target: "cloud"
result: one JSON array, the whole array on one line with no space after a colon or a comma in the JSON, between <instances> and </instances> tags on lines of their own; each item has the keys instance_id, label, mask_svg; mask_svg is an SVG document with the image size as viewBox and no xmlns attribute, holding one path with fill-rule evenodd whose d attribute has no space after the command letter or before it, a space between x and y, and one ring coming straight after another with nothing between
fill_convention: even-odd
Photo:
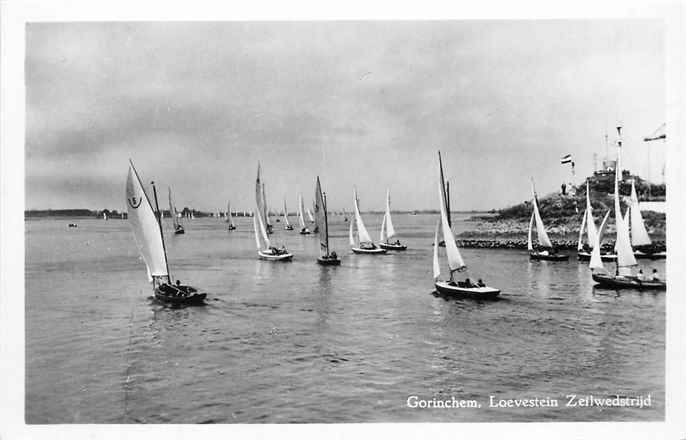
<instances>
[{"instance_id":1,"label":"cloud","mask_svg":"<svg viewBox=\"0 0 686 440\"><path fill-rule=\"evenodd\" d=\"M116 23L32 23L27 28L26 80L27 84L27 205L33 207L118 206L127 158L132 157L142 172L177 187L176 196L199 208L223 207L229 196L251 210L256 161L261 160L274 198L312 192L315 175L323 175L332 209L350 205L350 187L356 183L369 208L380 208L384 201L379 186L392 186L396 208L433 208L435 195L431 185L418 184L433 174L436 148L446 152L446 166L464 190L455 205L461 209L500 207L528 197L527 176L536 174L541 190L555 190L564 176L557 159L561 153L575 153L578 170L590 174L593 152L604 153L602 135L620 119L627 128L626 164L643 166L640 138L664 120L664 71L662 29L659 21L567 21L552 21ZM490 191L483 191L484 174L491 176Z\"/></svg>"}]
</instances>

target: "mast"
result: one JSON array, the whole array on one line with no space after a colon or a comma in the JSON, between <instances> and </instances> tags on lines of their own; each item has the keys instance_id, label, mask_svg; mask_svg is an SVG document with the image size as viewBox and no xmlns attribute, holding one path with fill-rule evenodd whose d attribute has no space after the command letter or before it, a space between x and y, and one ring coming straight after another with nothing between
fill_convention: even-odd
<instances>
[{"instance_id":1,"label":"mast","mask_svg":"<svg viewBox=\"0 0 686 440\"><path fill-rule=\"evenodd\" d=\"M326 201L326 193L322 193L323 208L325 235L326 252L326 256L329 256L329 247L328 226L327 206ZM318 182L319 184L319 179Z\"/></svg>"},{"instance_id":2,"label":"mast","mask_svg":"<svg viewBox=\"0 0 686 440\"><path fill-rule=\"evenodd\" d=\"M171 285L171 280L172 278L169 269L164 238L161 222L160 211L159 212L158 200L155 186L154 181L150 181L153 188L153 192L154 196L156 211L156 216L160 232L162 243L163 250L165 255L165 261L168 277L168 281Z\"/></svg>"}]
</instances>

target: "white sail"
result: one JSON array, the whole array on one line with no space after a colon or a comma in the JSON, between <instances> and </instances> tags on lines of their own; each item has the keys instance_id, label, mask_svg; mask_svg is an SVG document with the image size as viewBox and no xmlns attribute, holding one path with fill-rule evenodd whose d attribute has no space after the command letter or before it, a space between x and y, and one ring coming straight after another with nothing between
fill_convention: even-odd
<instances>
[{"instance_id":1,"label":"white sail","mask_svg":"<svg viewBox=\"0 0 686 440\"><path fill-rule=\"evenodd\" d=\"M260 233L265 249L267 249L271 247L272 246L267 233L261 214L257 211L256 215Z\"/></svg>"},{"instance_id":2,"label":"white sail","mask_svg":"<svg viewBox=\"0 0 686 440\"><path fill-rule=\"evenodd\" d=\"M318 231L320 239L320 247L323 252L323 255L329 255L328 242L328 222L326 210L326 205L321 188L319 177L317 177L315 193L315 205L314 207L315 211L316 227Z\"/></svg>"},{"instance_id":3,"label":"white sail","mask_svg":"<svg viewBox=\"0 0 686 440\"><path fill-rule=\"evenodd\" d=\"M234 225L233 221L232 210L231 212L230 200L227 204L227 211L226 215L227 219L228 223L233 226Z\"/></svg>"},{"instance_id":4,"label":"white sail","mask_svg":"<svg viewBox=\"0 0 686 440\"><path fill-rule=\"evenodd\" d=\"M588 210L586 209L583 214L582 221L579 231L578 239L577 250L580 251L583 249L583 235L584 229L586 225ZM594 245L590 242L589 243L589 247L590 246ZM530 226L531 228L531 223Z\"/></svg>"},{"instance_id":5,"label":"white sail","mask_svg":"<svg viewBox=\"0 0 686 440\"><path fill-rule=\"evenodd\" d=\"M631 197L631 213L630 217L631 221L631 244L635 246L651 245L651 240L647 231L640 211L639 204L634 182L632 180Z\"/></svg>"},{"instance_id":6,"label":"white sail","mask_svg":"<svg viewBox=\"0 0 686 440\"><path fill-rule=\"evenodd\" d=\"M533 212L530 218L530 219L528 231L527 248L529 251L533 251L532 233L534 218L534 216Z\"/></svg>"},{"instance_id":7,"label":"white sail","mask_svg":"<svg viewBox=\"0 0 686 440\"><path fill-rule=\"evenodd\" d=\"M356 225L357 229L358 239L360 243L371 243L372 240L362 220L359 210L357 192L355 187L354 189L354 209Z\"/></svg>"},{"instance_id":8,"label":"white sail","mask_svg":"<svg viewBox=\"0 0 686 440\"><path fill-rule=\"evenodd\" d=\"M381 229L380 234L380 240L381 242L385 242L387 239L388 238L386 234L387 220L387 215L384 215L382 221Z\"/></svg>"},{"instance_id":9,"label":"white sail","mask_svg":"<svg viewBox=\"0 0 686 440\"><path fill-rule=\"evenodd\" d=\"M592 212L592 208L590 200L590 189L587 181L586 196L586 217L587 237L589 246L594 246L598 234Z\"/></svg>"},{"instance_id":10,"label":"white sail","mask_svg":"<svg viewBox=\"0 0 686 440\"><path fill-rule=\"evenodd\" d=\"M593 247L591 255L591 261L590 259L589 267L593 270L595 269L604 270L604 268L601 257L600 248L600 234L596 235L596 241L592 245ZM609 215L609 210L608 213ZM607 219L607 214L606 217Z\"/></svg>"},{"instance_id":11,"label":"white sail","mask_svg":"<svg viewBox=\"0 0 686 440\"><path fill-rule=\"evenodd\" d=\"M257 250L262 250L262 248L260 240L260 235L259 228L256 215L253 215L253 222L255 238Z\"/></svg>"},{"instance_id":12,"label":"white sail","mask_svg":"<svg viewBox=\"0 0 686 440\"><path fill-rule=\"evenodd\" d=\"M349 240L350 246L355 246L355 242L353 234L353 223L351 220L349 223Z\"/></svg>"},{"instance_id":13,"label":"white sail","mask_svg":"<svg viewBox=\"0 0 686 440\"><path fill-rule=\"evenodd\" d=\"M433 246L433 276L434 280L438 279L440 275L440 267L438 255L438 245L439 229L441 222L440 218L436 224L434 239Z\"/></svg>"},{"instance_id":14,"label":"white sail","mask_svg":"<svg viewBox=\"0 0 686 440\"><path fill-rule=\"evenodd\" d=\"M616 239L615 250L617 254L617 263L620 268L626 268L637 265L631 245L630 240L628 226L625 219L622 216L619 198L618 179L619 181L618 171L615 170L616 174L615 179L615 186L614 203L615 211L616 231L617 235Z\"/></svg>"},{"instance_id":15,"label":"white sail","mask_svg":"<svg viewBox=\"0 0 686 440\"><path fill-rule=\"evenodd\" d=\"M392 238L396 233L391 219L390 198L390 189L387 189L386 208L386 214L385 212L386 220L385 219L386 226L386 239Z\"/></svg>"},{"instance_id":16,"label":"white sail","mask_svg":"<svg viewBox=\"0 0 686 440\"><path fill-rule=\"evenodd\" d=\"M546 248L553 248L552 244L548 236L544 225L539 212L536 194L532 186L533 196L533 203L535 220L536 224L536 228L538 239L540 245Z\"/></svg>"},{"instance_id":17,"label":"white sail","mask_svg":"<svg viewBox=\"0 0 686 440\"><path fill-rule=\"evenodd\" d=\"M315 220L312 213L308 207L306 211L307 213L308 219L310 222L314 222Z\"/></svg>"},{"instance_id":18,"label":"white sail","mask_svg":"<svg viewBox=\"0 0 686 440\"><path fill-rule=\"evenodd\" d=\"M286 226L290 226L290 224L288 218L288 212L287 210L286 201L284 197L283 211L283 215L285 223Z\"/></svg>"},{"instance_id":19,"label":"white sail","mask_svg":"<svg viewBox=\"0 0 686 440\"><path fill-rule=\"evenodd\" d=\"M455 239L448 222L447 213L447 208L445 204L446 197L445 194L445 186L443 183L443 174L441 168L440 173L440 179L438 183L439 189L439 198L441 214L442 230L443 239L445 244L448 261L451 272L466 267L466 266L457 247Z\"/></svg>"},{"instance_id":20,"label":"white sail","mask_svg":"<svg viewBox=\"0 0 686 440\"><path fill-rule=\"evenodd\" d=\"M167 282L169 276L166 256L159 222L132 162L130 164L126 185L126 194L128 217L141 255L146 265L149 281L153 282L153 277L167 277Z\"/></svg>"},{"instance_id":21,"label":"white sail","mask_svg":"<svg viewBox=\"0 0 686 440\"><path fill-rule=\"evenodd\" d=\"M602 244L602 240L607 224L611 210L608 210L605 215L598 230L597 238L597 242L601 244Z\"/></svg>"},{"instance_id":22,"label":"white sail","mask_svg":"<svg viewBox=\"0 0 686 440\"><path fill-rule=\"evenodd\" d=\"M298 206L299 204L298 213L298 219L300 228L302 229L306 227L303 211L304 211L304 204L303 199L301 195L299 195L298 198Z\"/></svg>"}]
</instances>

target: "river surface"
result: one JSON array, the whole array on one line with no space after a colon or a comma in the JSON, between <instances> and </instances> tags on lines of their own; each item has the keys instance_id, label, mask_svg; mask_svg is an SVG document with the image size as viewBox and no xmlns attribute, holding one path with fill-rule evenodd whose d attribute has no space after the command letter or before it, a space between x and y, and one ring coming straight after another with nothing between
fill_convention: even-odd
<instances>
[{"instance_id":1,"label":"river surface","mask_svg":"<svg viewBox=\"0 0 686 440\"><path fill-rule=\"evenodd\" d=\"M225 222L210 218L187 221L186 236L165 235L172 276L209 293L205 307L169 308L150 301L150 287L127 220L50 219L26 220L26 423L196 423L558 421L662 420L664 416L665 326L665 292L613 291L595 289L586 264L577 262L574 254L569 262L529 262L526 250L462 249L471 276L503 290L500 302L447 299L432 294L432 241L436 215L396 215L393 220L401 240L409 245L408 251L376 256L351 254L346 225L341 216L331 216L332 247L343 259L340 267L321 267L314 262L319 249L318 238L282 230L282 223L275 223L274 244L285 243L295 256L291 264L257 260L251 219L238 218L238 229L228 233ZM566 407L568 394L599 397L651 396L651 407L639 408ZM456 398L476 401L482 408L410 408L406 403L411 395L423 400ZM558 407L490 408L490 395L496 399L558 399ZM363 215L372 235L377 236L382 215ZM459 218L453 227L458 232L474 226ZM664 260L644 264L664 274ZM66 228L69 222L78 222L78 228Z\"/></svg>"}]
</instances>

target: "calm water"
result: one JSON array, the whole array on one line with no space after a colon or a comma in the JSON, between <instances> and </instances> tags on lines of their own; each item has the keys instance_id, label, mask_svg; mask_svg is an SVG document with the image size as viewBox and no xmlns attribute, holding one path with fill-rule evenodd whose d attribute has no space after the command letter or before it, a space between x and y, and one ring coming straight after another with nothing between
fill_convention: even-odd
<instances>
[{"instance_id":1,"label":"calm water","mask_svg":"<svg viewBox=\"0 0 686 440\"><path fill-rule=\"evenodd\" d=\"M317 266L318 240L275 225L274 243L285 243L296 256L292 264L257 261L251 219L238 219L238 231L227 232L224 222L206 218L189 222L186 236L166 236L172 275L209 293L206 307L171 309L150 302L151 291L127 221L80 219L26 221L26 419L28 423L167 423L447 421L661 420L664 416L664 375L665 293L594 290L587 267L573 259L566 263L530 262L524 250L463 249L472 278L483 276L489 284L502 288L502 301L481 303L468 300L448 300L432 295L431 266L434 216L395 215L394 222L409 251L382 256L352 255L347 244L347 225L340 216L332 219L333 247L343 257L341 267ZM651 394L652 408L564 408L566 393L602 396ZM408 397L475 399L484 406L480 409L410 409L405 404ZM557 398L560 408L488 409L488 398ZM382 215L364 215L369 231L377 236ZM456 222L456 231L470 228L465 222ZM664 262L646 263L664 272ZM75 230L66 228L72 220L80 224Z\"/></svg>"}]
</instances>

